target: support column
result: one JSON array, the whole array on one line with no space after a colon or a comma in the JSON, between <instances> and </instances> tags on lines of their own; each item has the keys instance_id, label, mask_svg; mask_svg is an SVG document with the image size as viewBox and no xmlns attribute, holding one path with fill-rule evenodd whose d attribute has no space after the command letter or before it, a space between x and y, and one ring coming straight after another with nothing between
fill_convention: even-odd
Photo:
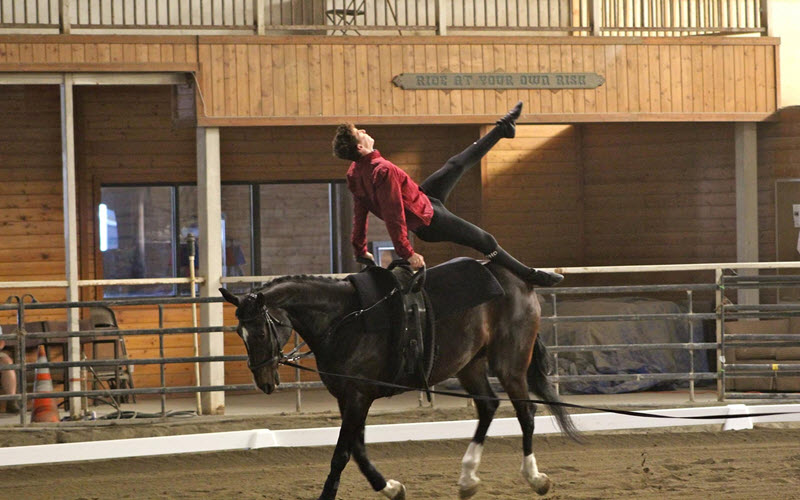
<instances>
[{"instance_id":1,"label":"support column","mask_svg":"<svg viewBox=\"0 0 800 500\"><path fill-rule=\"evenodd\" d=\"M436 31L436 35L445 36L447 35L447 19L448 5L446 0L435 0L435 13Z\"/></svg>"},{"instance_id":2,"label":"support column","mask_svg":"<svg viewBox=\"0 0 800 500\"><path fill-rule=\"evenodd\" d=\"M77 204L76 193L74 116L73 95L73 76L65 72L60 88L62 147L62 174L66 279L67 283L66 301L75 302L80 300L78 284L79 277L78 264ZM81 367L69 367L68 372L68 379L65 383L71 391L81 391ZM80 361L81 354L80 337L70 337L67 355L69 361ZM79 331L79 309L70 307L67 311L67 331ZM81 397L70 397L69 401L70 415L74 420L80 417L83 411Z\"/></svg>"},{"instance_id":3,"label":"support column","mask_svg":"<svg viewBox=\"0 0 800 500\"><path fill-rule=\"evenodd\" d=\"M737 262L759 262L758 244L759 240L758 225L758 194L757 139L756 124L751 122L735 124L735 176L736 182ZM738 290L738 304L743 305L754 305L759 304L759 289L754 289ZM740 275L758 275L758 270L739 270Z\"/></svg>"},{"instance_id":4,"label":"support column","mask_svg":"<svg viewBox=\"0 0 800 500\"><path fill-rule=\"evenodd\" d=\"M200 288L200 297L220 297L218 289L221 285L222 263L221 202L220 165L220 143L219 128L207 128L199 127L197 131L197 158L198 204L200 273L206 280ZM220 356L224 354L224 345L223 332L200 333L200 356ZM223 326L223 306L220 302L200 304L200 327ZM201 382L203 386L224 385L224 362L207 362L201 364ZM225 414L224 392L204 392L201 398L203 415Z\"/></svg>"}]
</instances>

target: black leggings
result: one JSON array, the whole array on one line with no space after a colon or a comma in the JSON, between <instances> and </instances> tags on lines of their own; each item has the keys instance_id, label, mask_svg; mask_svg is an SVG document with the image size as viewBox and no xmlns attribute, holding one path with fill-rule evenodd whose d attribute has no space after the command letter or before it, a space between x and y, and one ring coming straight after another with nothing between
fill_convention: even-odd
<instances>
[{"instance_id":1,"label":"black leggings","mask_svg":"<svg viewBox=\"0 0 800 500\"><path fill-rule=\"evenodd\" d=\"M489 254L497 248L497 241L490 233L450 212L439 199L430 197L434 212L430 225L418 228L413 232L422 240L428 242L438 242L445 241L455 243L475 249L485 255Z\"/></svg>"},{"instance_id":2,"label":"black leggings","mask_svg":"<svg viewBox=\"0 0 800 500\"><path fill-rule=\"evenodd\" d=\"M450 193L465 172L480 162L481 159L502 136L500 130L496 127L487 134L458 154L449 159L444 165L420 184L420 188L430 199L433 206L434 212L430 225L418 228L413 232L422 240L428 242L437 242L446 241L455 243L475 249L486 255L494 251L497 247L497 241L492 235L475 225L453 214L444 205Z\"/></svg>"}]
</instances>

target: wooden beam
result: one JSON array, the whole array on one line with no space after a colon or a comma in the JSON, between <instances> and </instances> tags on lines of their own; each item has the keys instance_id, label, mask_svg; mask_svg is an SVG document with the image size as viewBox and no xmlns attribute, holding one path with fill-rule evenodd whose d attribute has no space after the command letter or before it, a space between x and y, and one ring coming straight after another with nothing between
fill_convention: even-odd
<instances>
[{"instance_id":1,"label":"wooden beam","mask_svg":"<svg viewBox=\"0 0 800 500\"><path fill-rule=\"evenodd\" d=\"M78 282L80 277L78 273L78 241L75 151L74 108L72 75L66 73L60 86L61 106L63 206L64 220L64 233L67 287L66 292L66 302L80 301ZM69 367L68 372L70 391L81 391L81 367ZM69 361L81 361L80 337L71 337L68 344L68 353ZM78 331L80 309L70 307L67 311L68 331ZM81 397L70 397L70 414L74 420L81 416L83 410Z\"/></svg>"},{"instance_id":2,"label":"wooden beam","mask_svg":"<svg viewBox=\"0 0 800 500\"><path fill-rule=\"evenodd\" d=\"M422 122L428 124L471 124L476 125L492 123L498 118L493 113L484 115L406 115L390 116L368 115L338 115L326 117L307 116L303 117L280 116L274 117L213 117L198 115L198 125L208 127L300 126L331 125L347 122L352 122L363 125L414 125ZM569 113L544 113L525 115L517 122L521 124L568 123L658 122L750 122L777 121L777 114L772 112L756 113L723 113L612 113L583 114Z\"/></svg>"},{"instance_id":3,"label":"wooden beam","mask_svg":"<svg viewBox=\"0 0 800 500\"><path fill-rule=\"evenodd\" d=\"M757 132L755 123L735 123L735 159L737 246L737 260L741 262L758 262L759 258L758 245L758 174L757 151ZM738 304L754 305L759 303L759 290L738 290ZM741 275L757 274L757 270L740 270Z\"/></svg>"},{"instance_id":4,"label":"wooden beam","mask_svg":"<svg viewBox=\"0 0 800 500\"><path fill-rule=\"evenodd\" d=\"M197 71L198 67L196 64L176 63L0 63L0 73L26 73L47 72L88 72L99 73L103 72L130 73L146 73L189 72Z\"/></svg>"},{"instance_id":5,"label":"wooden beam","mask_svg":"<svg viewBox=\"0 0 800 500\"><path fill-rule=\"evenodd\" d=\"M200 236L198 244L200 259L200 274L206 278L200 289L200 297L219 297L220 280L222 275L221 193L220 168L220 128L197 128L197 184L199 231ZM224 340L222 331L201 334L200 348L202 356L224 356ZM200 327L223 326L223 308L221 303L205 303L200 305ZM224 362L208 362L201 365L201 386L224 385ZM202 396L202 410L205 415L224 414L225 392L204 392Z\"/></svg>"}]
</instances>

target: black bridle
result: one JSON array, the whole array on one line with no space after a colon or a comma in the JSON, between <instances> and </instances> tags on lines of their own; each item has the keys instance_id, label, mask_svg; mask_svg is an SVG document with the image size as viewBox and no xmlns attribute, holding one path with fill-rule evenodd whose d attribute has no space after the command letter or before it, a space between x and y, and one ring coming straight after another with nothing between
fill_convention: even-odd
<instances>
[{"instance_id":1,"label":"black bridle","mask_svg":"<svg viewBox=\"0 0 800 500\"><path fill-rule=\"evenodd\" d=\"M272 315L265 306L263 309L263 318L265 319L268 335L272 336L273 345L275 350L280 352L277 330L278 326L292 328L292 325L284 323ZM288 358L281 353L273 356L255 364L251 364L250 359L250 351L246 341L245 346L248 352L247 366L252 371L262 368L271 364L277 365ZM239 318L240 323L261 319L262 315L256 315L246 318Z\"/></svg>"},{"instance_id":2,"label":"black bridle","mask_svg":"<svg viewBox=\"0 0 800 500\"><path fill-rule=\"evenodd\" d=\"M245 346L248 353L247 367L252 371L261 368L270 364L287 364L312 354L311 350L298 356L294 355L307 343L303 342L297 346L290 352L286 354L281 353L258 363L254 365L250 363L250 354L246 341ZM347 322L357 319L362 315L367 313L400 292L399 288L395 287L375 303L368 307L359 310L353 311L332 322L326 331L325 335L328 336L337 331L337 329ZM276 346L278 345L277 326L293 328L292 324L287 324L282 322L271 314L265 305L262 309L268 332ZM261 315L257 314L246 318L239 318L240 323L261 319ZM280 351L280 346L275 349Z\"/></svg>"}]
</instances>

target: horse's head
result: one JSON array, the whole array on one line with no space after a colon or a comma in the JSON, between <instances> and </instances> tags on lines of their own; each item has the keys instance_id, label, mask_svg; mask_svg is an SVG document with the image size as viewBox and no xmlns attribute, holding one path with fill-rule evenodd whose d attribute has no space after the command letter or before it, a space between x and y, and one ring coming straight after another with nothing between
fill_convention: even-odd
<instances>
[{"instance_id":1,"label":"horse's head","mask_svg":"<svg viewBox=\"0 0 800 500\"><path fill-rule=\"evenodd\" d=\"M267 307L265 296L261 293L249 293L241 299L223 288L219 289L226 301L237 306L236 315L239 321L237 332L244 342L248 357L247 363L257 387L267 394L271 394L279 383L278 365L281 358L283 345L287 342L292 332L292 327L284 310Z\"/></svg>"}]
</instances>

